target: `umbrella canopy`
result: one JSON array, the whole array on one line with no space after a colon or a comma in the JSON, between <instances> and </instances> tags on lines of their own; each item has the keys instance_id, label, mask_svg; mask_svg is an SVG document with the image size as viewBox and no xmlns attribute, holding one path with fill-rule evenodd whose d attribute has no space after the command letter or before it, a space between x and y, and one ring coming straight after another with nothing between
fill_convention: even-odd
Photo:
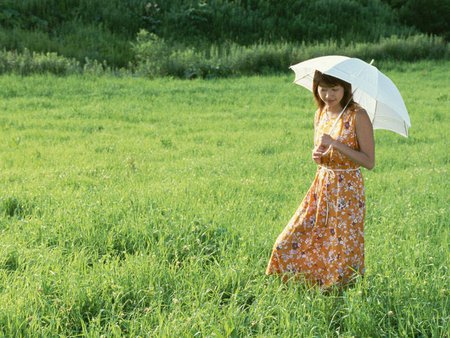
<instances>
[{"instance_id":1,"label":"umbrella canopy","mask_svg":"<svg viewBox=\"0 0 450 338\"><path fill-rule=\"evenodd\" d=\"M367 112L372 122L374 129L386 129L407 137L408 133L408 129L411 125L408 113L400 92L392 81L375 67L357 58L351 58L344 56L333 55L314 58L297 64L290 67L295 73L295 78L294 83L302 86L312 91L314 74L316 70L328 75L344 80L352 85L353 97L354 101L360 104Z\"/></svg>"}]
</instances>

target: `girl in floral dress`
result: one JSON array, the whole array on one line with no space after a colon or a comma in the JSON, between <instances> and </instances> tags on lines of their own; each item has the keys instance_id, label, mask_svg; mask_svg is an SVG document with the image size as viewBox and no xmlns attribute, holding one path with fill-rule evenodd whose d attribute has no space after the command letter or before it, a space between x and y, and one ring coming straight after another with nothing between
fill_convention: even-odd
<instances>
[{"instance_id":1,"label":"girl in floral dress","mask_svg":"<svg viewBox=\"0 0 450 338\"><path fill-rule=\"evenodd\" d=\"M352 100L352 90L350 84L337 78L316 71L313 83L313 94L318 107L314 120L315 135L312 159L318 166L312 185L295 213L285 228L276 239L266 271L266 275L275 274L282 275L284 281L290 276L299 277L310 283L318 284L325 288L334 285L343 285L350 281L355 274L364 275L364 230L365 204L364 185L360 165L371 170L374 166L374 142L372 124L365 110Z\"/></svg>"}]
</instances>

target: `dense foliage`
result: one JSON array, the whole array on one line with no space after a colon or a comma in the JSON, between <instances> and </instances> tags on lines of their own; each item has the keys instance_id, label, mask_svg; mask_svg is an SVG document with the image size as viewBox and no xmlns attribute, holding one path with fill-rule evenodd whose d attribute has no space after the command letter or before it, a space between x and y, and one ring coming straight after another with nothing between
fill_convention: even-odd
<instances>
[{"instance_id":1,"label":"dense foliage","mask_svg":"<svg viewBox=\"0 0 450 338\"><path fill-rule=\"evenodd\" d=\"M401 23L414 27L423 32L440 35L444 37L448 40L450 39L450 0L382 0L392 8L398 17Z\"/></svg>"},{"instance_id":2,"label":"dense foliage","mask_svg":"<svg viewBox=\"0 0 450 338\"><path fill-rule=\"evenodd\" d=\"M163 76L171 76L185 78L205 77L206 78L239 75L266 74L289 71L289 66L306 59L329 54L337 54L360 58L369 62L373 58L378 66L381 61L392 61L396 60L413 61L424 59L444 59L450 57L450 44L444 42L440 39L419 35L403 39L394 36L390 38L382 38L378 43L354 43L346 45L341 45L332 42L316 44L297 44L281 43L269 45L265 44L257 44L249 46L240 46L235 44L215 46L205 51L191 48L187 49L176 49L172 48L163 40L145 31L138 33L137 42L132 46L137 59L135 71L140 74L152 77Z\"/></svg>"},{"instance_id":3,"label":"dense foliage","mask_svg":"<svg viewBox=\"0 0 450 338\"><path fill-rule=\"evenodd\" d=\"M172 44L182 44L186 46L204 47L212 44L235 43L239 45L252 45L256 43L303 42L320 42L331 40L347 44L351 42L375 42L382 38L394 35L403 36L420 33L434 34L449 38L450 7L449 0L384 1L380 0L225 0L126 0L21 0L5 0L0 3L0 45L3 49L21 51L25 49L40 52L53 52L85 62L85 58L104 61L115 67L125 67L135 58L129 41L134 41L139 30L143 29Z\"/></svg>"},{"instance_id":4,"label":"dense foliage","mask_svg":"<svg viewBox=\"0 0 450 338\"><path fill-rule=\"evenodd\" d=\"M53 53L43 53L31 52L27 49L22 52L12 51L0 51L0 74L9 73L24 75L50 73L58 75L81 74L93 74L98 75L109 74L153 77L168 76L183 78L210 78L288 72L289 65L317 56L329 54L340 54L358 58L368 61L374 59L377 67L399 61L414 61L426 59L440 60L450 58L450 44L445 42L442 38L418 35L402 39L398 37L382 38L378 43L354 43L343 46L331 41L323 43L303 44L286 43L258 44L243 46L234 43L230 44L213 45L207 49L185 48L178 48L153 34L141 29L131 47L137 61L125 68L117 69L104 62L86 58L83 64L73 58L69 58Z\"/></svg>"}]
</instances>

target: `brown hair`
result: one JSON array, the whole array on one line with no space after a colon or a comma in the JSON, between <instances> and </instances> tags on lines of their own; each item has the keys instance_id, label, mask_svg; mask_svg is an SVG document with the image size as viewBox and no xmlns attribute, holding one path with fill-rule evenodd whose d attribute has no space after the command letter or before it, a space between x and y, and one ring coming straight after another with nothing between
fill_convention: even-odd
<instances>
[{"instance_id":1,"label":"brown hair","mask_svg":"<svg viewBox=\"0 0 450 338\"><path fill-rule=\"evenodd\" d=\"M316 70L314 74L313 83L313 92L314 98L319 109L323 111L325 104L320 98L318 92L318 86L329 87L333 87L339 85L344 88L344 93L343 97L340 102L340 104L343 108L348 102L348 107L352 107L355 103L352 98L352 89L351 84L338 78L326 74L320 73L322 72Z\"/></svg>"}]
</instances>

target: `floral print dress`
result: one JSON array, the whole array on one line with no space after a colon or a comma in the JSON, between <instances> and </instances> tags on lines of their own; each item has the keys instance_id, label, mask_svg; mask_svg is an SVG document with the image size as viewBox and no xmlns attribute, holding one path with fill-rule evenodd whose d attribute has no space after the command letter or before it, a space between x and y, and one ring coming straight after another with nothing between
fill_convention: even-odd
<instances>
[{"instance_id":1,"label":"floral print dress","mask_svg":"<svg viewBox=\"0 0 450 338\"><path fill-rule=\"evenodd\" d=\"M266 275L275 274L283 275L284 281L291 275L302 278L306 281L326 287L336 284L345 284L357 273L364 274L364 233L365 199L363 179L358 165L338 151L332 148L329 152L322 157L322 164L318 168L313 182L302 202L285 228L276 239L266 271ZM360 107L354 106L345 111L336 123L331 136L341 142L354 149L359 149L356 135L355 122L355 117ZM335 121L324 112L319 110L316 114L314 123L315 129L315 147L322 133L329 133Z\"/></svg>"}]
</instances>

